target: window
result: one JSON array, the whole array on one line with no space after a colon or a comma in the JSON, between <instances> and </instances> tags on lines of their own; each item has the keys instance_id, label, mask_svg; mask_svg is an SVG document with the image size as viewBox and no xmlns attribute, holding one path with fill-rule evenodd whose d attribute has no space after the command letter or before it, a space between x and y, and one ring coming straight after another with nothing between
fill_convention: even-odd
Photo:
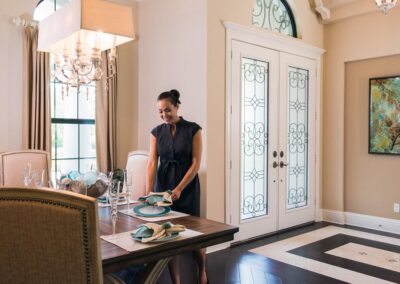
<instances>
[{"instance_id":1,"label":"window","mask_svg":"<svg viewBox=\"0 0 400 284\"><path fill-rule=\"evenodd\" d=\"M267 29L287 35L294 37L297 37L297 32L296 25L292 10L286 0L256 0L255 5L253 9L252 20L253 25Z\"/></svg>"},{"instance_id":2,"label":"window","mask_svg":"<svg viewBox=\"0 0 400 284\"><path fill-rule=\"evenodd\" d=\"M54 179L60 171L65 171L76 170L82 173L96 168L96 144L95 121L95 85L82 86L78 94L76 88L68 88L65 84L55 81L53 76L51 76L51 114L52 148L52 175ZM54 57L52 57L51 66L54 73Z\"/></svg>"}]
</instances>

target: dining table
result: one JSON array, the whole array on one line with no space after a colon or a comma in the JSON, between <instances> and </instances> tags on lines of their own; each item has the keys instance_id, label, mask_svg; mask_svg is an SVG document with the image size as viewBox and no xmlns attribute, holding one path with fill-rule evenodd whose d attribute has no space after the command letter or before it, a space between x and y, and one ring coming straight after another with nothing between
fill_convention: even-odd
<instances>
[{"instance_id":1,"label":"dining table","mask_svg":"<svg viewBox=\"0 0 400 284\"><path fill-rule=\"evenodd\" d=\"M149 244L134 251L128 251L110 242L101 239L101 253L103 272L105 274L119 271L132 266L140 266L144 267L140 282L145 283L155 283L163 270L171 259L175 256L187 253L196 250L219 244L233 240L235 233L239 231L237 227L200 217L192 216L186 216L169 220L173 223L183 225L188 229L198 232L195 236L184 238L179 238L165 242L154 244ZM115 234L134 231L140 224L149 223L139 218L121 213L118 213L115 228ZM113 227L111 219L110 207L99 207L98 210L100 236L113 235ZM126 205L118 206L118 210L126 209ZM168 220L163 220L155 223L162 224ZM135 206L130 205L130 211ZM136 242L133 239L128 241Z\"/></svg>"}]
</instances>

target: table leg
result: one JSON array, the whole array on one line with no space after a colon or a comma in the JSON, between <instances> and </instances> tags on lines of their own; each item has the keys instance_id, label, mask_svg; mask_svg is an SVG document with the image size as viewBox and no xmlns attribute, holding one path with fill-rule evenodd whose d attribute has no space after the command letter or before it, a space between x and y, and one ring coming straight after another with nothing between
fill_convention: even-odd
<instances>
[{"instance_id":1,"label":"table leg","mask_svg":"<svg viewBox=\"0 0 400 284\"><path fill-rule=\"evenodd\" d=\"M156 283L156 282L163 271L169 262L172 258L173 257L167 257L151 263L147 263L144 268L138 280L138 283L143 284L152 284Z\"/></svg>"}]
</instances>

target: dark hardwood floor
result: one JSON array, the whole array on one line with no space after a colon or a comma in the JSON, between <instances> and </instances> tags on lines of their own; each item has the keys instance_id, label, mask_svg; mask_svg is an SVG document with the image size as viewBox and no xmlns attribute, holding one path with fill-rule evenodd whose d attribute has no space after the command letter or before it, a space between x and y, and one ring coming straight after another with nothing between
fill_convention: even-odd
<instances>
[{"instance_id":1,"label":"dark hardwood floor","mask_svg":"<svg viewBox=\"0 0 400 284\"><path fill-rule=\"evenodd\" d=\"M236 283L252 283L256 284L269 283L322 283L326 284L331 283L346 283L339 280L299 268L249 252L248 250L278 241L301 234L332 225L354 229L366 232L370 232L381 235L390 236L398 238L400 236L361 228L356 228L352 226L341 226L324 222L320 222L291 231L274 235L266 238L237 246L212 253L207 255L207 268L209 280L211 284Z\"/></svg>"},{"instance_id":2,"label":"dark hardwood floor","mask_svg":"<svg viewBox=\"0 0 400 284\"><path fill-rule=\"evenodd\" d=\"M390 237L399 238L399 235L350 226L343 226L325 222L319 222L307 226L277 234L255 241L239 245L212 253L207 254L207 271L210 284L265 284L263 283L271 284L280 283L284 284L305 283L309 284L318 283L328 284L333 283L347 283L336 279L332 278L300 268L256 254L249 252L249 250L272 243L322 228L328 226L336 226ZM183 284L196 284L196 267L192 257L188 255L181 256L181 279ZM375 267L369 267L371 275L379 278L386 279L395 283L400 283L400 274L397 272L398 281L392 281L396 279L396 274L392 271L385 271ZM344 266L340 263L334 263L337 258L324 256L317 250L310 257L317 260L327 259L326 262L339 266ZM363 265L346 260L344 260L345 265L349 265L348 269L365 273L362 269ZM168 268L162 274L157 284L171 284L170 278L168 272ZM293 251L293 253L300 255L307 249L307 245ZM338 242L337 238L332 238L333 242ZM371 246L376 246L372 242L367 244ZM398 248L392 248L391 251L396 251ZM354 238L347 238L355 242ZM329 244L325 245L329 250ZM344 242L342 237L339 241ZM322 243L327 242L329 240L320 242ZM308 246L312 248L313 244ZM374 273L376 269L378 273Z\"/></svg>"}]
</instances>

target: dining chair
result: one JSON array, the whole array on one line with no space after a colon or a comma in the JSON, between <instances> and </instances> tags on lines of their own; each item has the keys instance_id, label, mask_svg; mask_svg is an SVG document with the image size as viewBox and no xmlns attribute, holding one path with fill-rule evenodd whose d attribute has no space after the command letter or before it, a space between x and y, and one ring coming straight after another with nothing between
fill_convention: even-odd
<instances>
[{"instance_id":1,"label":"dining chair","mask_svg":"<svg viewBox=\"0 0 400 284\"><path fill-rule=\"evenodd\" d=\"M0 218L1 222L0 239L0 283L84 283L89 284L103 283L102 266L100 252L100 242L98 226L98 214L96 199L70 192L47 189L8 187L0 187Z\"/></svg>"},{"instance_id":2,"label":"dining chair","mask_svg":"<svg viewBox=\"0 0 400 284\"><path fill-rule=\"evenodd\" d=\"M23 179L24 170L29 163L31 166L32 171L40 171L44 170L43 184L41 185L44 187L50 187L49 181L50 177L50 168L51 166L49 153L45 151L35 150L23 150L19 151L14 151L4 152L0 153L0 185L5 186L24 186L24 177ZM33 181L30 182L33 184Z\"/></svg>"},{"instance_id":3,"label":"dining chair","mask_svg":"<svg viewBox=\"0 0 400 284\"><path fill-rule=\"evenodd\" d=\"M132 196L133 200L137 200L140 197L146 195L146 173L149 156L149 153L146 151L140 150L129 152L127 162L126 169L128 172L128 174L131 173L132 179Z\"/></svg>"}]
</instances>

